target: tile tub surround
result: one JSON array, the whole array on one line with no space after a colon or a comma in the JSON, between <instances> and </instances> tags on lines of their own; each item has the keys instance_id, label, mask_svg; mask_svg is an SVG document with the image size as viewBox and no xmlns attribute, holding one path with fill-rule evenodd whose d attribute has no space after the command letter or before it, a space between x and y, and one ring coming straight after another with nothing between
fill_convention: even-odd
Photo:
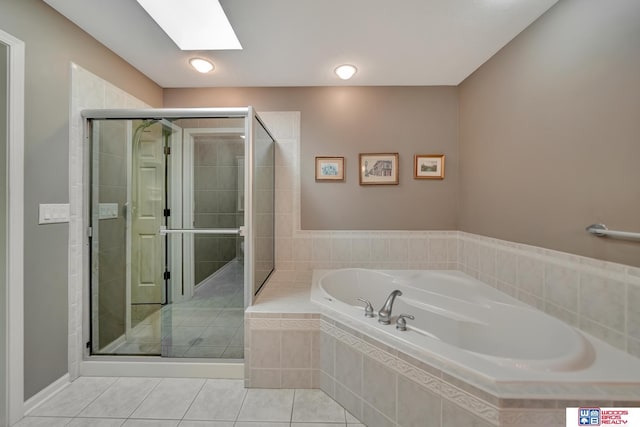
<instances>
[{"instance_id":1,"label":"tile tub surround","mask_svg":"<svg viewBox=\"0 0 640 427\"><path fill-rule=\"evenodd\" d=\"M289 388L310 389L319 388L320 368L320 315L316 313L285 313L281 314L271 313L247 313L245 320L245 386L249 388Z\"/></svg>"},{"instance_id":2,"label":"tile tub surround","mask_svg":"<svg viewBox=\"0 0 640 427\"><path fill-rule=\"evenodd\" d=\"M565 408L569 406L637 406L640 396L640 386L622 387L604 384L554 384L535 383L525 386L515 383L493 384L464 370L451 367L442 370L409 355L414 352L390 347L371 337L323 314L320 321L320 388L368 426L413 426L428 419L432 426L456 426L460 425L513 427L538 426L565 426Z\"/></svg>"},{"instance_id":3,"label":"tile tub surround","mask_svg":"<svg viewBox=\"0 0 640 427\"><path fill-rule=\"evenodd\" d=\"M636 357L640 357L640 268L602 261L561 252L460 232L458 236L458 269L473 277L549 314L611 345Z\"/></svg>"},{"instance_id":4,"label":"tile tub surround","mask_svg":"<svg viewBox=\"0 0 640 427\"><path fill-rule=\"evenodd\" d=\"M526 426L530 425L565 426L565 406L635 406L640 400L640 387L623 387L613 384L531 384L527 387L514 383L496 385L463 369L431 363L428 359L415 357L415 350L399 345L392 348L369 336L361 327L351 328L347 319L336 320L335 314L319 313L320 309L309 303L310 272L275 272L254 306L246 312L245 385L251 387L284 388L294 379L298 388L319 387L367 425L411 426L428 419L435 426L475 425L480 426Z\"/></svg>"}]
</instances>

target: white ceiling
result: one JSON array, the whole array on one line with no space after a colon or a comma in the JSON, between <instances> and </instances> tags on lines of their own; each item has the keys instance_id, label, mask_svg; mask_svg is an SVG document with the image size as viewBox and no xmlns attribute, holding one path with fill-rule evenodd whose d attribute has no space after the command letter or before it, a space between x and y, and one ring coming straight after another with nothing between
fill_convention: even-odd
<instances>
[{"instance_id":1,"label":"white ceiling","mask_svg":"<svg viewBox=\"0 0 640 427\"><path fill-rule=\"evenodd\" d=\"M244 50L195 52L181 51L134 0L43 0L157 83L163 87L270 86L375 85L457 85L559 0L220 0ZM197 74L187 62L193 56L207 57L215 63L216 69L208 75ZM333 68L343 63L355 64L359 70L355 77L347 82L340 81L333 73Z\"/></svg>"}]
</instances>

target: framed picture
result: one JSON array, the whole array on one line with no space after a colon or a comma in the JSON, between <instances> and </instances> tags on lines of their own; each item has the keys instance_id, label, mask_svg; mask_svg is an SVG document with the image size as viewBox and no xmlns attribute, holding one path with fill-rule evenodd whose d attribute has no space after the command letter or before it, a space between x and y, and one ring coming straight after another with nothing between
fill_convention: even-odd
<instances>
[{"instance_id":1,"label":"framed picture","mask_svg":"<svg viewBox=\"0 0 640 427\"><path fill-rule=\"evenodd\" d=\"M415 179L444 179L445 161L445 155L433 155L419 154L415 155L414 176Z\"/></svg>"},{"instance_id":2,"label":"framed picture","mask_svg":"<svg viewBox=\"0 0 640 427\"><path fill-rule=\"evenodd\" d=\"M360 185L397 185L399 182L399 157L398 153L359 153Z\"/></svg>"},{"instance_id":3,"label":"framed picture","mask_svg":"<svg viewBox=\"0 0 640 427\"><path fill-rule=\"evenodd\" d=\"M316 181L345 181L344 165L345 161L344 157L315 157L315 177Z\"/></svg>"}]
</instances>

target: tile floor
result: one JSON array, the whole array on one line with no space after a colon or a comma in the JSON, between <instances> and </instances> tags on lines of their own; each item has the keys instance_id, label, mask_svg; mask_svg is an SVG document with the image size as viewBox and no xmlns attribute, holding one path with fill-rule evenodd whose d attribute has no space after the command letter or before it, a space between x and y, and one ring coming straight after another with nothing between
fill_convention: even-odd
<instances>
[{"instance_id":1,"label":"tile floor","mask_svg":"<svg viewBox=\"0 0 640 427\"><path fill-rule=\"evenodd\" d=\"M192 298L187 301L166 305L147 317L133 328L126 341L104 353L122 355L160 355L169 357L242 359L244 355L243 326L244 315L243 264L236 259L229 263L198 285Z\"/></svg>"},{"instance_id":2,"label":"tile floor","mask_svg":"<svg viewBox=\"0 0 640 427\"><path fill-rule=\"evenodd\" d=\"M45 426L49 427L66 426L85 426L108 427L114 426L135 427L139 426L180 427L347 427L364 426L321 390L295 389L244 389L242 380L122 377L118 378L96 377L81 377L33 410L15 426L20 427Z\"/></svg>"}]
</instances>

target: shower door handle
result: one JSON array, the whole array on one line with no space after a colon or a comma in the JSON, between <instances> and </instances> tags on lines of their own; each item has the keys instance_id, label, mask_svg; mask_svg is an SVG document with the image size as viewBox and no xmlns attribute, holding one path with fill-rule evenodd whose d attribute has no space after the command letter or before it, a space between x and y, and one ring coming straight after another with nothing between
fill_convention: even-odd
<instances>
[{"instance_id":1,"label":"shower door handle","mask_svg":"<svg viewBox=\"0 0 640 427\"><path fill-rule=\"evenodd\" d=\"M225 235L237 235L244 236L244 226L237 229L178 229L168 229L162 225L159 231L160 235L175 234L202 234Z\"/></svg>"}]
</instances>

